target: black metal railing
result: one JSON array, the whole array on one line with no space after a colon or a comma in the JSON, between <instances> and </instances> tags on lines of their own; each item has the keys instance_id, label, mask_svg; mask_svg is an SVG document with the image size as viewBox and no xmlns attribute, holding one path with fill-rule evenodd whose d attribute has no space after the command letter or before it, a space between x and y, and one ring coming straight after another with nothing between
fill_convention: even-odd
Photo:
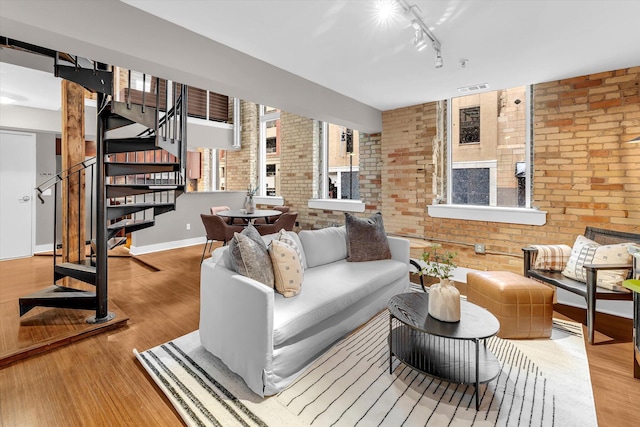
<instances>
[{"instance_id":1,"label":"black metal railing","mask_svg":"<svg viewBox=\"0 0 640 427\"><path fill-rule=\"evenodd\" d=\"M67 169L55 175L36 188L36 194L41 203L45 203L43 196L47 190L53 189L54 206L53 237L53 264L56 264L57 251L59 247L63 252L64 258L68 260L72 258L72 248L68 245L64 247L58 243L58 211L59 201L61 198L62 190L66 190L67 194L71 194L75 183L76 190L83 188L89 188L89 197L78 197L78 214L85 212L85 220L87 220L86 211L82 211L82 202L89 210L89 217L88 215L89 228L84 230L88 234L88 238L82 239L78 238L76 252L78 260L82 259L85 249L86 244L94 238L94 225L95 219L94 215L95 197L93 181L95 174L96 158L92 157L74 165ZM83 235L81 228L84 222L78 217L77 232L79 237ZM60 233L66 233L66 242L70 241L71 228L67 227ZM80 192L78 194L82 195L84 193Z\"/></svg>"}]
</instances>

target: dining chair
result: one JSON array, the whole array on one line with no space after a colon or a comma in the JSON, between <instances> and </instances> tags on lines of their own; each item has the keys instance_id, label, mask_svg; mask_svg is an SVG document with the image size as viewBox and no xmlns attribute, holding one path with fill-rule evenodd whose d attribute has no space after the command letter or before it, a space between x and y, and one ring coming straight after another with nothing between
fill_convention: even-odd
<instances>
[{"instance_id":1,"label":"dining chair","mask_svg":"<svg viewBox=\"0 0 640 427\"><path fill-rule=\"evenodd\" d=\"M267 223L271 224L275 222L281 215L274 215L276 216L272 216L268 217L268 221L265 220L265 218L258 218L254 220L254 224L258 225L259 224L267 224ZM290 211L290 207L288 206L275 206L271 209L276 210L277 210L283 213L286 213Z\"/></svg>"},{"instance_id":2,"label":"dining chair","mask_svg":"<svg viewBox=\"0 0 640 427\"><path fill-rule=\"evenodd\" d=\"M224 247L233 237L235 232L241 232L245 228L242 226L230 225L221 217L217 215L201 214L202 221L205 228L207 240L204 247L201 259L201 264L203 261L208 249L209 253L213 247L213 241L222 241Z\"/></svg>"},{"instance_id":3,"label":"dining chair","mask_svg":"<svg viewBox=\"0 0 640 427\"><path fill-rule=\"evenodd\" d=\"M274 223L258 225L256 228L260 235L264 235L278 233L282 228L288 231L292 231L299 212L293 212L286 212L282 214L278 217Z\"/></svg>"},{"instance_id":4,"label":"dining chair","mask_svg":"<svg viewBox=\"0 0 640 427\"><path fill-rule=\"evenodd\" d=\"M227 206L214 206L210 208L211 214L214 215L218 213L216 212L227 211L231 209Z\"/></svg>"}]
</instances>

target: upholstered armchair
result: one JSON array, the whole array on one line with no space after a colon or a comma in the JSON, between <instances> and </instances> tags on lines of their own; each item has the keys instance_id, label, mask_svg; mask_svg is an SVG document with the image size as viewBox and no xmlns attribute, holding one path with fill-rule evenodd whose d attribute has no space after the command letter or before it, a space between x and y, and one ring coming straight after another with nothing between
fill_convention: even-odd
<instances>
[{"instance_id":1,"label":"upholstered armchair","mask_svg":"<svg viewBox=\"0 0 640 427\"><path fill-rule=\"evenodd\" d=\"M224 246L233 238L235 232L242 232L244 226L230 225L221 217L216 215L201 214L202 221L205 228L207 240L201 258L201 264L204 259L206 253L211 251L213 245L213 241L222 241Z\"/></svg>"}]
</instances>

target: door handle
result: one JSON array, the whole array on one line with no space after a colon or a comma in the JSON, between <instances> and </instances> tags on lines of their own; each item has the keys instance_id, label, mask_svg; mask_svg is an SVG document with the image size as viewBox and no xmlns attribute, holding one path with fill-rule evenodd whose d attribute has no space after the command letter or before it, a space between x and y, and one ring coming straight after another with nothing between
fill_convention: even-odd
<instances>
[{"instance_id":1,"label":"door handle","mask_svg":"<svg viewBox=\"0 0 640 427\"><path fill-rule=\"evenodd\" d=\"M17 200L21 201L26 202L30 200L31 199L30 196L24 196L21 198Z\"/></svg>"}]
</instances>

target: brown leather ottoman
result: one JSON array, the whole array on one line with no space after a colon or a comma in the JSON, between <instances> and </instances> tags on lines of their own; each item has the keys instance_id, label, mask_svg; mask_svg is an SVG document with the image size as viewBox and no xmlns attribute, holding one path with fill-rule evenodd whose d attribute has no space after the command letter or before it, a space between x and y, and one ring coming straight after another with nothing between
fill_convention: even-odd
<instances>
[{"instance_id":1,"label":"brown leather ottoman","mask_svg":"<svg viewBox=\"0 0 640 427\"><path fill-rule=\"evenodd\" d=\"M550 337L552 329L553 297L554 291L551 287L512 272L500 271L487 271L467 273L467 300L489 310L500 322L500 330L497 335L502 338L517 338L515 339Z\"/></svg>"}]
</instances>

